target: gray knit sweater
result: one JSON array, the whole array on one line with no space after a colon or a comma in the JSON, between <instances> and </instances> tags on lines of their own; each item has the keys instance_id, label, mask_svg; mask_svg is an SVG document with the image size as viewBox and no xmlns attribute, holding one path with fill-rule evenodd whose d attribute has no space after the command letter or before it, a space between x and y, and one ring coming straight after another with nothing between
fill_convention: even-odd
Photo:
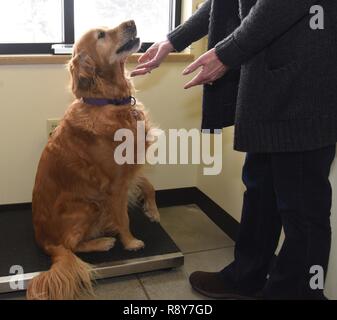
<instances>
[{"instance_id":1,"label":"gray knit sweater","mask_svg":"<svg viewBox=\"0 0 337 320\"><path fill-rule=\"evenodd\" d=\"M235 149L239 151L252 152L287 152L311 150L336 143L337 135L337 0L208 0L188 21L167 36L177 51L181 51L195 41L209 33L209 48L215 47L218 56L223 63L232 67L231 71L212 86L205 86L203 109L203 129L217 129L235 124ZM310 26L310 8L318 2L325 10L325 28L321 30L313 30ZM237 71L241 67L240 78Z\"/></svg>"}]
</instances>

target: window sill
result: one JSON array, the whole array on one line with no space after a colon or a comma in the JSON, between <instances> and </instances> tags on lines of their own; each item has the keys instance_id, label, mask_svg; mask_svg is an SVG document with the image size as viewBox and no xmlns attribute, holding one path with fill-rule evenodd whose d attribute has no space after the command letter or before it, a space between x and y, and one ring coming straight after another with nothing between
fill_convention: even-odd
<instances>
[{"instance_id":1,"label":"window sill","mask_svg":"<svg viewBox=\"0 0 337 320\"><path fill-rule=\"evenodd\" d=\"M65 64L70 60L70 55L0 55L0 65L30 65L51 64ZM171 53L167 58L165 62L190 62L194 60L194 55L189 53ZM133 54L128 60L129 63L136 63L141 55L142 54Z\"/></svg>"}]
</instances>

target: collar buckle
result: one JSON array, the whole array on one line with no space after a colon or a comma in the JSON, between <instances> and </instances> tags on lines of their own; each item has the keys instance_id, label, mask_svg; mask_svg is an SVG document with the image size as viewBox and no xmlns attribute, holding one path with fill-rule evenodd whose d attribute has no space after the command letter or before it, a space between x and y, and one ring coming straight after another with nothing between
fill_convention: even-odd
<instances>
[{"instance_id":1,"label":"collar buckle","mask_svg":"<svg viewBox=\"0 0 337 320\"><path fill-rule=\"evenodd\" d=\"M136 98L132 96L130 97L131 99L131 105L132 107L136 106L137 102Z\"/></svg>"}]
</instances>

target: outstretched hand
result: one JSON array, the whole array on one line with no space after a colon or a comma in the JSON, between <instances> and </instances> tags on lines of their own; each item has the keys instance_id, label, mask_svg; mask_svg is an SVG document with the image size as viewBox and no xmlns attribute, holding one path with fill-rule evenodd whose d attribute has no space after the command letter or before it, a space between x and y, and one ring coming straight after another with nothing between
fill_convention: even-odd
<instances>
[{"instance_id":1,"label":"outstretched hand","mask_svg":"<svg viewBox=\"0 0 337 320\"><path fill-rule=\"evenodd\" d=\"M166 40L155 44L148 49L138 60L139 64L134 71L131 72L131 77L143 75L150 73L153 69L158 68L163 61L174 49L170 41Z\"/></svg>"},{"instance_id":2,"label":"outstretched hand","mask_svg":"<svg viewBox=\"0 0 337 320\"><path fill-rule=\"evenodd\" d=\"M191 81L186 84L184 88L187 89L191 88L195 86L206 84L212 85L214 81L215 81L222 77L226 74L229 69L229 67L223 64L219 59L214 49L210 50L201 56L184 70L183 75L187 75L192 73L201 67L202 69Z\"/></svg>"}]
</instances>

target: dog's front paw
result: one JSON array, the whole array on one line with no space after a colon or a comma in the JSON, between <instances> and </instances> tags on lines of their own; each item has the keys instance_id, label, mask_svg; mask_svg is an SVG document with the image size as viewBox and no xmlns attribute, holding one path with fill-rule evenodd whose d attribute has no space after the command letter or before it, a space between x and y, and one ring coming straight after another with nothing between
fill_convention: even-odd
<instances>
[{"instance_id":1,"label":"dog's front paw","mask_svg":"<svg viewBox=\"0 0 337 320\"><path fill-rule=\"evenodd\" d=\"M125 249L129 251L137 251L144 248L145 246L144 242L140 240L136 239L132 239L132 240L128 242L125 246Z\"/></svg>"}]
</instances>

